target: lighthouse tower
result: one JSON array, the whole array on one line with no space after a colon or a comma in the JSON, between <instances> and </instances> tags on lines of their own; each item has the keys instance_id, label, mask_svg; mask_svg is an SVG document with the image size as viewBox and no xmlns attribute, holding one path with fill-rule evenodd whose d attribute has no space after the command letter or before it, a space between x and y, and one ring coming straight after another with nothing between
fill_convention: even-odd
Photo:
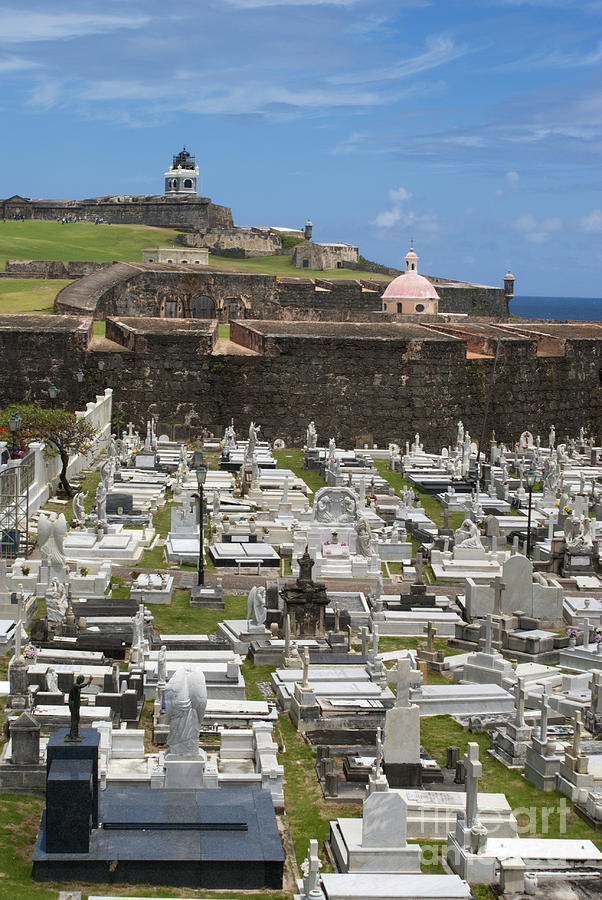
<instances>
[{"instance_id":1,"label":"lighthouse tower","mask_svg":"<svg viewBox=\"0 0 602 900\"><path fill-rule=\"evenodd\" d=\"M173 156L173 164L165 174L165 195L197 194L197 189L196 184L199 171L195 158L184 147L181 152Z\"/></svg>"}]
</instances>

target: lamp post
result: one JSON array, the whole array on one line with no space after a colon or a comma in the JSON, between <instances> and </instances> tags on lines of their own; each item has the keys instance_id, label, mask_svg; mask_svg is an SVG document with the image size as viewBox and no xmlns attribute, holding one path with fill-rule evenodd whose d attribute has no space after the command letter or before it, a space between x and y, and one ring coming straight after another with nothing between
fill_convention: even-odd
<instances>
[{"instance_id":1,"label":"lamp post","mask_svg":"<svg viewBox=\"0 0 602 900\"><path fill-rule=\"evenodd\" d=\"M525 478L529 494L528 509L527 538L526 556L529 557L531 548L531 524L532 502L532 494L537 475L536 470L531 466L525 474Z\"/></svg>"},{"instance_id":2,"label":"lamp post","mask_svg":"<svg viewBox=\"0 0 602 900\"><path fill-rule=\"evenodd\" d=\"M102 393L103 389L103 371L105 367L105 362L102 358L98 362L99 375L100 391L98 392Z\"/></svg>"},{"instance_id":3,"label":"lamp post","mask_svg":"<svg viewBox=\"0 0 602 900\"><path fill-rule=\"evenodd\" d=\"M56 399L59 391L57 387L53 384L51 384L48 389L48 393L51 401L51 407L54 408Z\"/></svg>"},{"instance_id":4,"label":"lamp post","mask_svg":"<svg viewBox=\"0 0 602 900\"><path fill-rule=\"evenodd\" d=\"M199 551L198 578L197 582L198 586L204 586L204 559L203 536L203 487L206 479L207 469L207 465L202 461L196 469L196 475L199 494Z\"/></svg>"},{"instance_id":5,"label":"lamp post","mask_svg":"<svg viewBox=\"0 0 602 900\"><path fill-rule=\"evenodd\" d=\"M11 458L16 458L16 433L20 430L22 422L21 417L17 413L13 413L10 417L8 423L10 431L12 435L12 441Z\"/></svg>"}]
</instances>

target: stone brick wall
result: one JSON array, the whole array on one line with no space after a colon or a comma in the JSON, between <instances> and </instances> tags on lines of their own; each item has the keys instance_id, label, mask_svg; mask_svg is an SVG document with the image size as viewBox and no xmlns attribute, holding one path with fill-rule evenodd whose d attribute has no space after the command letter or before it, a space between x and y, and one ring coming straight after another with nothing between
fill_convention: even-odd
<instances>
[{"instance_id":1,"label":"stone brick wall","mask_svg":"<svg viewBox=\"0 0 602 900\"><path fill-rule=\"evenodd\" d=\"M80 367L96 387L113 387L115 406L140 426L153 414L164 422L180 423L195 434L203 427L220 434L233 416L237 428L246 429L251 418L262 424L262 434L301 445L309 419L315 420L320 442L334 435L342 445L352 445L358 435L369 435L382 446L391 440L403 442L418 430L429 449L452 441L459 418L474 436L480 435L493 362L492 356L466 359L466 341L419 324L390 325L252 321L233 324L232 335L256 351L256 355L212 355L216 322L119 319L107 323L107 336L122 347L110 352L87 350L91 321L66 317L0 316L0 374L5 402L43 400L52 381L59 387L61 401L76 407L83 397L73 374ZM554 356L537 356L537 332L551 333L550 328L521 322L520 334L504 334L497 366L489 420L499 440L514 440L525 428L545 436L552 421L559 435L575 434L582 425L596 433L600 427L600 384L602 337L596 327L559 326ZM97 362L102 358L106 363L100 386Z\"/></svg>"},{"instance_id":2,"label":"stone brick wall","mask_svg":"<svg viewBox=\"0 0 602 900\"><path fill-rule=\"evenodd\" d=\"M0 200L0 215L6 219L17 213L28 219L56 220L65 216L76 216L90 220L99 217L112 224L142 224L160 227L176 227L183 225L205 228L220 226L231 227L233 223L230 208L213 204L210 199L191 195L174 196L154 195L137 196L126 195L94 198L77 201L56 202L41 200Z\"/></svg>"},{"instance_id":3,"label":"stone brick wall","mask_svg":"<svg viewBox=\"0 0 602 900\"><path fill-rule=\"evenodd\" d=\"M112 263L103 263L83 261L72 261L65 263L54 260L7 260L5 264L5 274L9 274L13 277L35 277L47 279L58 278L56 279L79 278L88 275Z\"/></svg>"},{"instance_id":4,"label":"stone brick wall","mask_svg":"<svg viewBox=\"0 0 602 900\"><path fill-rule=\"evenodd\" d=\"M282 248L281 238L267 228L260 228L252 227L248 228L235 226L230 228L207 229L201 232L178 234L176 242L188 247L201 247L206 248L215 253L236 258L244 258L252 256L271 255L277 254Z\"/></svg>"}]
</instances>

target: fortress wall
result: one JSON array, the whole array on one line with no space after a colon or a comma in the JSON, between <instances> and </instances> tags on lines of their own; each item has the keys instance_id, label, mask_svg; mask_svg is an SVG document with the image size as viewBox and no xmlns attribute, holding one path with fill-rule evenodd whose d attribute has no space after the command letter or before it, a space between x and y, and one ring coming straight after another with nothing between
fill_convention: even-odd
<instances>
[{"instance_id":1,"label":"fortress wall","mask_svg":"<svg viewBox=\"0 0 602 900\"><path fill-rule=\"evenodd\" d=\"M76 279L90 274L105 266L111 264L87 261L72 261L64 263L56 260L7 260L5 264L5 273L14 277L36 277L46 279L65 279L69 278Z\"/></svg>"},{"instance_id":2,"label":"fortress wall","mask_svg":"<svg viewBox=\"0 0 602 900\"><path fill-rule=\"evenodd\" d=\"M266 229L235 227L229 228L210 228L200 232L179 234L176 239L177 243L187 247L198 248L206 248L218 254L225 251L230 255L236 254L243 258L248 256L269 255L279 252L282 248L281 238L277 234L271 233Z\"/></svg>"},{"instance_id":3,"label":"fortress wall","mask_svg":"<svg viewBox=\"0 0 602 900\"><path fill-rule=\"evenodd\" d=\"M507 299L503 288L457 283L436 283L436 290L440 297L439 308L441 312L463 313L479 316L490 316L498 318L507 318L509 314Z\"/></svg>"},{"instance_id":4,"label":"fortress wall","mask_svg":"<svg viewBox=\"0 0 602 900\"><path fill-rule=\"evenodd\" d=\"M92 198L79 201L58 202L29 200L8 201L0 202L0 211L6 219L17 213L28 219L54 220L69 216L76 216L93 220L97 216L112 224L141 224L158 227L192 226L201 229L220 226L231 227L233 223L230 208L214 204L207 198L188 196L177 198L166 195L114 198Z\"/></svg>"},{"instance_id":5,"label":"fortress wall","mask_svg":"<svg viewBox=\"0 0 602 900\"><path fill-rule=\"evenodd\" d=\"M92 321L62 316L56 326L52 317L0 317L0 373L5 401L40 401L53 381L59 388L61 402L81 407L81 390L73 375L81 366L93 393L107 386L114 388L114 405L140 425L152 414L165 422L184 423L194 434L203 427L219 434L232 417L240 429L255 419L269 440L277 437L301 445L309 419L314 419L321 441L333 435L344 445L352 445L358 435L369 435L382 446L392 439L402 443L419 430L426 446L435 449L453 439L459 418L474 436L480 435L493 361L491 357L466 359L466 342L419 325L343 325L332 323L237 322L232 325L232 336L259 355L212 355L217 323L198 320L115 319L107 322L107 337L122 347L111 352L86 351ZM582 425L597 434L600 427L600 381L602 337L571 335L571 326L566 326L565 356L537 356L537 340L522 336L504 338L497 367L489 420L499 440L511 441L525 428L544 435L552 422L560 435L576 433ZM7 319L29 320L28 328L16 323L3 327ZM106 362L101 385L97 362L102 357Z\"/></svg>"}]
</instances>

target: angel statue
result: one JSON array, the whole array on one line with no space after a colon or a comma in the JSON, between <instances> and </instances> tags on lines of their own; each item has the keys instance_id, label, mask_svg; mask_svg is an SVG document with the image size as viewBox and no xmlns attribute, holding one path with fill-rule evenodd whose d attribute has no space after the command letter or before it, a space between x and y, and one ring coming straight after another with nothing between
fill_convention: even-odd
<instances>
[{"instance_id":1,"label":"angel statue","mask_svg":"<svg viewBox=\"0 0 602 900\"><path fill-rule=\"evenodd\" d=\"M199 758L199 732L207 704L207 694L204 673L199 669L192 670L185 667L178 667L167 683L164 692L165 712L169 728L168 739L168 750L166 758Z\"/></svg>"},{"instance_id":2,"label":"angel statue","mask_svg":"<svg viewBox=\"0 0 602 900\"><path fill-rule=\"evenodd\" d=\"M46 564L50 564L61 566L65 566L65 556L63 552L63 543L67 530L67 523L63 513L58 514L54 512L48 513L40 513L38 521L38 541L42 560L46 560Z\"/></svg>"},{"instance_id":3,"label":"angel statue","mask_svg":"<svg viewBox=\"0 0 602 900\"><path fill-rule=\"evenodd\" d=\"M73 520L79 525L83 525L85 522L85 513L84 502L88 495L88 492L79 492L74 495L72 502L73 514Z\"/></svg>"},{"instance_id":4,"label":"angel statue","mask_svg":"<svg viewBox=\"0 0 602 900\"><path fill-rule=\"evenodd\" d=\"M252 626L261 626L265 624L266 618L266 591L264 586L253 586L248 596L247 611L247 619Z\"/></svg>"}]
</instances>

